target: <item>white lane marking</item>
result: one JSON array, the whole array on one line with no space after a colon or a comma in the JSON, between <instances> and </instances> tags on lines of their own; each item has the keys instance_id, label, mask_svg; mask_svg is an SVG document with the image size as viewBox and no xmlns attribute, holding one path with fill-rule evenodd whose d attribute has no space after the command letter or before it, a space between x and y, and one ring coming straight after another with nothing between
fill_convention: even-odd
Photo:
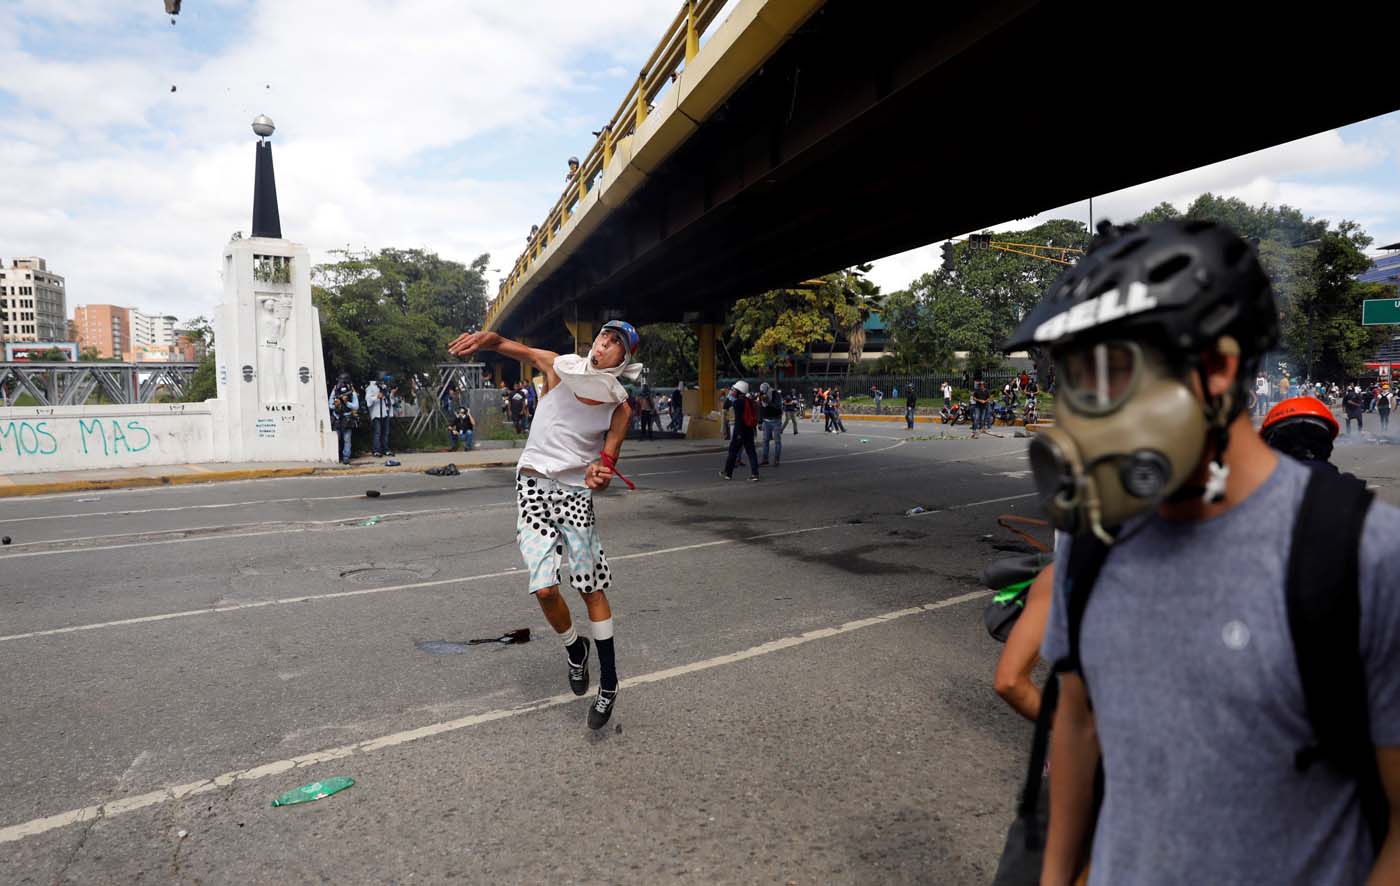
<instances>
[{"instance_id":1,"label":"white lane marking","mask_svg":"<svg viewBox=\"0 0 1400 886\"><path fill-rule=\"evenodd\" d=\"M314 531L338 525L354 529L359 523L377 516L381 518L447 513L466 513L468 508L439 508L414 511L388 512L321 521L269 521L261 523L197 527L189 529L166 530L162 532L208 532L212 530L277 525L282 529L253 532L199 535L194 537L154 540L121 544L101 545L42 551L31 551L0 555L0 560L33 557L66 555L149 546L212 541L286 534L295 532ZM36 546L129 537L135 535L149 535L162 530L145 532L73 538L65 538L23 543L12 547ZM512 501L471 506L469 510L472 515L487 510L517 506Z\"/></svg>"},{"instance_id":2,"label":"white lane marking","mask_svg":"<svg viewBox=\"0 0 1400 886\"><path fill-rule=\"evenodd\" d=\"M520 566L511 569L476 575L380 587L250 602L167 613L0 636L0 642L11 641L162 621L199 615L215 614L268 607L348 598L435 587L457 583L464 583L521 574ZM723 539L613 557L608 558L614 562L758 540L801 534L846 526L846 522L766 533L741 539Z\"/></svg>"},{"instance_id":3,"label":"white lane marking","mask_svg":"<svg viewBox=\"0 0 1400 886\"><path fill-rule=\"evenodd\" d=\"M991 504L1037 497L1040 493L1029 493L1024 494L990 499L946 507L932 510L922 511L911 516L925 516L959 510L982 505Z\"/></svg>"},{"instance_id":4,"label":"white lane marking","mask_svg":"<svg viewBox=\"0 0 1400 886\"><path fill-rule=\"evenodd\" d=\"M45 520L74 519L176 512L188 510L208 510L302 502L318 502L366 498L361 492L346 495L238 501L234 502L100 512L83 512L0 519L0 524L22 522L27 523ZM400 497L426 491L439 492L446 489L410 490L394 492L381 492L381 498ZM496 487L464 487L460 491L465 492L500 488Z\"/></svg>"},{"instance_id":5,"label":"white lane marking","mask_svg":"<svg viewBox=\"0 0 1400 886\"><path fill-rule=\"evenodd\" d=\"M225 773L201 780L32 820L0 829L0 843L14 842L73 824L100 818L107 818L166 802L213 791L239 781L250 781L296 769L407 744L423 739L578 701L578 697L569 692L509 708L505 708L428 725L384 736ZM984 590L886 613L771 641L741 651L621 680L621 686L630 688L663 681L735 663L919 614L942 609L990 596L994 591Z\"/></svg>"},{"instance_id":6,"label":"white lane marking","mask_svg":"<svg viewBox=\"0 0 1400 886\"><path fill-rule=\"evenodd\" d=\"M191 538L166 539L110 545L99 545L68 549L21 552L0 555L0 560L15 558L66 555L149 546L256 537L291 532L308 531L307 527L314 528L338 524L351 524L372 514L362 518L347 518L329 521L294 521L302 528L273 530L257 532L201 535ZM873 454L898 448L907 444L905 439L890 446L790 460L788 464L811 462ZM22 547L27 544L44 545L127 537L150 532L57 539L20 544L13 547ZM270 525L267 523L252 523L169 531L207 531L213 529L232 529ZM461 509L445 508L380 516L406 516L445 512ZM474 506L473 513L493 508L516 506L511 502ZM656 476L665 473L690 473L690 471L675 471L635 475L639 477ZM272 521L272 525L284 525L290 521ZM694 455L714 455L714 453L695 453Z\"/></svg>"}]
</instances>

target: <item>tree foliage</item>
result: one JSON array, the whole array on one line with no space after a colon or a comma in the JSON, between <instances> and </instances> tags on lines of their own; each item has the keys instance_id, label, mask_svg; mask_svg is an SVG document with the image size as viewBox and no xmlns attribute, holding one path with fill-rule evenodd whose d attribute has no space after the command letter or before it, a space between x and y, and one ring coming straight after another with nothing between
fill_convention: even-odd
<instances>
[{"instance_id":1,"label":"tree foliage","mask_svg":"<svg viewBox=\"0 0 1400 886\"><path fill-rule=\"evenodd\" d=\"M838 331L848 330L861 322L860 298L878 295L878 288L864 279L858 269L828 274L814 287L773 290L737 301L730 313L729 326L736 341L743 349L740 359L746 370L761 373L790 356L800 354L816 342L834 344Z\"/></svg>"},{"instance_id":2,"label":"tree foliage","mask_svg":"<svg viewBox=\"0 0 1400 886\"><path fill-rule=\"evenodd\" d=\"M483 254L468 265L443 259L431 252L388 248L375 252L357 253L338 251L339 260L317 266L313 272L313 302L320 311L323 349L328 377L344 370L359 380L384 371L403 376L447 359L444 346L460 332L479 329L485 315L487 255Z\"/></svg>"}]
</instances>

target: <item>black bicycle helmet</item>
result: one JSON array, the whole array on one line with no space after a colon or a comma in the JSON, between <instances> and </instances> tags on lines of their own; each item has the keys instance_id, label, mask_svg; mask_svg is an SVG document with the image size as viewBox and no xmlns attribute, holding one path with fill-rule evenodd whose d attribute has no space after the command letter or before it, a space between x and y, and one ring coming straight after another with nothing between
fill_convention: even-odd
<instances>
[{"instance_id":1,"label":"black bicycle helmet","mask_svg":"<svg viewBox=\"0 0 1400 886\"><path fill-rule=\"evenodd\" d=\"M1104 222L1086 255L1057 279L1004 345L1007 350L1036 346L1060 347L1079 339L1099 339L1113 335L1150 339L1179 354L1206 351L1220 336L1233 336L1246 358L1262 355L1277 343L1279 332L1278 314L1271 286L1252 246L1229 229L1212 221L1194 220L1116 227Z\"/></svg>"}]
</instances>

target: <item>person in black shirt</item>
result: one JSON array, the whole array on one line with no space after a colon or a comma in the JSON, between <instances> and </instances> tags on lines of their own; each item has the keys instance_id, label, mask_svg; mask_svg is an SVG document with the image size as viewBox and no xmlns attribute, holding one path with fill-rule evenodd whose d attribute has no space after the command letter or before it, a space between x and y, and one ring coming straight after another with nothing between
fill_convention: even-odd
<instances>
[{"instance_id":1,"label":"person in black shirt","mask_svg":"<svg viewBox=\"0 0 1400 886\"><path fill-rule=\"evenodd\" d=\"M778 466L781 458L782 440L783 403L781 393L765 382L760 385L760 397L759 404L760 418L763 430L763 448L760 466L769 465L770 443L776 443L772 465Z\"/></svg>"},{"instance_id":2,"label":"person in black shirt","mask_svg":"<svg viewBox=\"0 0 1400 886\"><path fill-rule=\"evenodd\" d=\"M1355 420L1358 433L1363 429L1363 404L1360 390L1355 386L1349 386L1343 400L1343 405L1346 415L1346 433L1349 437L1351 433L1351 422Z\"/></svg>"},{"instance_id":3,"label":"person in black shirt","mask_svg":"<svg viewBox=\"0 0 1400 886\"><path fill-rule=\"evenodd\" d=\"M917 397L912 383L906 390L906 409L905 414L907 429L911 430L914 429L914 417L917 404Z\"/></svg>"},{"instance_id":4,"label":"person in black shirt","mask_svg":"<svg viewBox=\"0 0 1400 886\"><path fill-rule=\"evenodd\" d=\"M979 378L975 383L972 395L974 410L973 431L984 430L990 427L991 423L990 413L991 405L991 397L990 392L985 382Z\"/></svg>"}]
</instances>

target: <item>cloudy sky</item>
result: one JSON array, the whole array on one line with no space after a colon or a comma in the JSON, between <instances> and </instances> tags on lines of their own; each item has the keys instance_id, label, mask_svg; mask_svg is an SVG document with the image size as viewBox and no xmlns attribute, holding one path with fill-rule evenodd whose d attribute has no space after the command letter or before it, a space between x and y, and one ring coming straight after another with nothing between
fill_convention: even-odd
<instances>
[{"instance_id":1,"label":"cloudy sky","mask_svg":"<svg viewBox=\"0 0 1400 886\"><path fill-rule=\"evenodd\" d=\"M557 199L569 154L584 155L678 7L678 0L611 0L586 7L559 0L187 0L175 26L158 0L0 0L0 189L0 258L39 254L68 279L69 305L113 303L187 317L211 313L221 294L217 258L231 233L249 228L253 163L251 119L262 112L276 120L275 151L284 235L310 246L314 261L327 260L334 248L422 247L463 262L489 251L492 268L509 268L529 228ZM1123 219L1168 198L1183 204L1202 190L1291 205L1323 218L1357 218L1383 243L1400 239L1400 113L1096 199L1095 216ZM937 263L934 246L878 261L872 276L886 289L898 289ZM1050 209L1044 216L1087 217L1087 204Z\"/></svg>"}]
</instances>

